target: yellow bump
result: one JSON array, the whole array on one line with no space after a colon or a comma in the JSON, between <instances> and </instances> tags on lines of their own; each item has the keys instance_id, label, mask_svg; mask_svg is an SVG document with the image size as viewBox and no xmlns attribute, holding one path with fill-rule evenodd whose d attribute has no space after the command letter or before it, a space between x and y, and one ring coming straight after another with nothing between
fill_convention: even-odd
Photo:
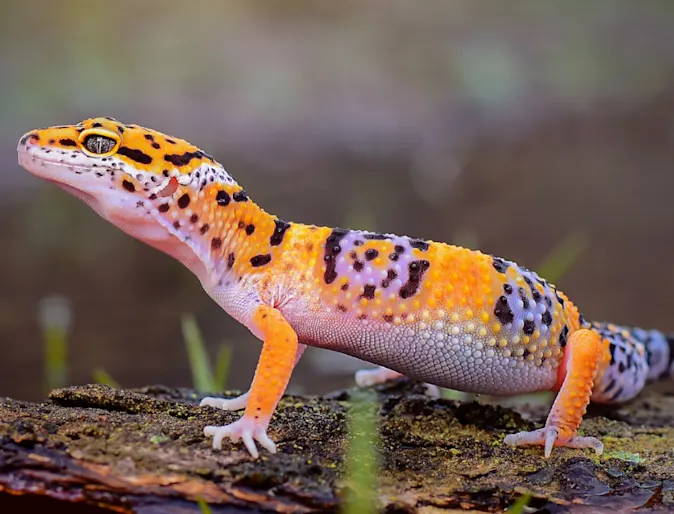
<instances>
[{"instance_id":1,"label":"yellow bump","mask_svg":"<svg viewBox=\"0 0 674 514\"><path fill-rule=\"evenodd\" d=\"M508 349L504 349L506 350L503 350L503 356L506 357L510 357L512 352Z\"/></svg>"},{"instance_id":2,"label":"yellow bump","mask_svg":"<svg viewBox=\"0 0 674 514\"><path fill-rule=\"evenodd\" d=\"M446 316L446 312L442 310L438 310L436 313L436 317L437 315L438 319L442 319Z\"/></svg>"},{"instance_id":3,"label":"yellow bump","mask_svg":"<svg viewBox=\"0 0 674 514\"><path fill-rule=\"evenodd\" d=\"M427 321L428 320L430 319L430 312L426 310L424 310L421 315L422 319Z\"/></svg>"},{"instance_id":4,"label":"yellow bump","mask_svg":"<svg viewBox=\"0 0 674 514\"><path fill-rule=\"evenodd\" d=\"M465 327L465 331L471 333L469 332L473 332L475 329L476 328L474 323L470 322Z\"/></svg>"},{"instance_id":5,"label":"yellow bump","mask_svg":"<svg viewBox=\"0 0 674 514\"><path fill-rule=\"evenodd\" d=\"M496 334L500 333L502 327L500 323L494 323L492 326L492 331L495 335Z\"/></svg>"},{"instance_id":6,"label":"yellow bump","mask_svg":"<svg viewBox=\"0 0 674 514\"><path fill-rule=\"evenodd\" d=\"M394 317L394 324L399 325L403 322L399 316L395 316L397 317Z\"/></svg>"},{"instance_id":7,"label":"yellow bump","mask_svg":"<svg viewBox=\"0 0 674 514\"><path fill-rule=\"evenodd\" d=\"M406 322L406 323L410 324L414 323L415 319L414 315L410 314L409 313L405 320Z\"/></svg>"},{"instance_id":8,"label":"yellow bump","mask_svg":"<svg viewBox=\"0 0 674 514\"><path fill-rule=\"evenodd\" d=\"M522 339L522 343L526 345L527 344L530 342L530 337L528 336L524 336Z\"/></svg>"},{"instance_id":9,"label":"yellow bump","mask_svg":"<svg viewBox=\"0 0 674 514\"><path fill-rule=\"evenodd\" d=\"M495 346L497 342L495 338L490 338L487 342L488 346L494 347Z\"/></svg>"},{"instance_id":10,"label":"yellow bump","mask_svg":"<svg viewBox=\"0 0 674 514\"><path fill-rule=\"evenodd\" d=\"M483 327L481 327L478 332L478 333L480 337L485 337L487 334L487 330Z\"/></svg>"},{"instance_id":11,"label":"yellow bump","mask_svg":"<svg viewBox=\"0 0 674 514\"><path fill-rule=\"evenodd\" d=\"M455 312L451 314L450 320L455 323L457 323L459 320L460 319L458 314Z\"/></svg>"},{"instance_id":12,"label":"yellow bump","mask_svg":"<svg viewBox=\"0 0 674 514\"><path fill-rule=\"evenodd\" d=\"M483 311L480 316L481 319L483 323L487 323L489 320L489 315L487 312Z\"/></svg>"},{"instance_id":13,"label":"yellow bump","mask_svg":"<svg viewBox=\"0 0 674 514\"><path fill-rule=\"evenodd\" d=\"M508 342L507 339L503 338L502 337L499 341L499 346L503 348L507 346Z\"/></svg>"}]
</instances>

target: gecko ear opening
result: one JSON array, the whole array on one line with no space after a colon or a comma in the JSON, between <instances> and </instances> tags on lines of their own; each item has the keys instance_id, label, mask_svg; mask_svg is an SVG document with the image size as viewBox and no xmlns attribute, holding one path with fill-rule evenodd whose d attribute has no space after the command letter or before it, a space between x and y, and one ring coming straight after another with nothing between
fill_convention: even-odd
<instances>
[{"instance_id":1,"label":"gecko ear opening","mask_svg":"<svg viewBox=\"0 0 674 514\"><path fill-rule=\"evenodd\" d=\"M172 176L167 183L157 192L157 196L162 197L167 197L173 195L177 189L179 184L177 178Z\"/></svg>"}]
</instances>

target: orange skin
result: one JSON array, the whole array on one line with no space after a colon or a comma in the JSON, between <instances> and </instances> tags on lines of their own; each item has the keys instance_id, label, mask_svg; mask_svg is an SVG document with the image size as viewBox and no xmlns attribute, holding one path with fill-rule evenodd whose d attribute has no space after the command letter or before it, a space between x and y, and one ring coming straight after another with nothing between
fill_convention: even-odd
<instances>
[{"instance_id":1,"label":"orange skin","mask_svg":"<svg viewBox=\"0 0 674 514\"><path fill-rule=\"evenodd\" d=\"M224 438L242 439L253 457L258 455L256 441L272 452L276 447L266 434L267 425L306 345L320 346L360 357L383 366L382 381L403 374L445 387L494 394L516 394L539 390L560 391L543 430L507 436L505 442L513 445L544 444L547 457L553 445L602 449L600 441L575 435L590 400L613 401L637 392L621 389L616 395L609 339L583 319L568 297L527 269L480 252L436 242L286 222L263 211L211 156L184 140L135 125L125 125L110 118L92 118L78 124L35 130L24 135L18 145L19 161L30 172L60 186L88 203L95 211L127 233L176 258L195 273L210 296L264 342L251 390L235 400L206 398L202 404L228 409L246 408L241 420L225 427L206 427L205 433L213 437L213 446L220 449ZM645 361L643 349L634 343L635 352Z\"/></svg>"}]
</instances>

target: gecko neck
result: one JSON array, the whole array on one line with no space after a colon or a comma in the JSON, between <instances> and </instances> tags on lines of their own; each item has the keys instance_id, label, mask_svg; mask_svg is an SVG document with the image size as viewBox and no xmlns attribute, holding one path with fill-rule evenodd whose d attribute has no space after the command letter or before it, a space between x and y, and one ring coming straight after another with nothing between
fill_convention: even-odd
<instances>
[{"instance_id":1,"label":"gecko neck","mask_svg":"<svg viewBox=\"0 0 674 514\"><path fill-rule=\"evenodd\" d=\"M276 232L280 222L275 216L271 215L250 199L238 184L226 184L216 195L216 205L209 211L212 227L207 233L208 239L204 242L208 247L208 266L213 272L210 280L220 283L225 279L241 278L258 272L264 269L265 260L271 255L275 241L273 237Z\"/></svg>"}]
</instances>

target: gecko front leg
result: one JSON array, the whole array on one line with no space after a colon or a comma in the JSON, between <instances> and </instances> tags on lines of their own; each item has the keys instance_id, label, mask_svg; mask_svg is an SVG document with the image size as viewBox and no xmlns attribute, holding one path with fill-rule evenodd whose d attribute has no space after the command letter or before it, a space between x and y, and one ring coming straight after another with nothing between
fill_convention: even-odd
<instances>
[{"instance_id":1,"label":"gecko front leg","mask_svg":"<svg viewBox=\"0 0 674 514\"><path fill-rule=\"evenodd\" d=\"M288 384L296 360L301 353L296 333L278 310L267 305L259 305L252 317L253 323L262 335L263 341L263 348L249 393L246 408L243 416L235 422L225 426L207 426L204 430L205 436L213 436L213 449L221 449L223 439L228 436L234 443L242 439L250 454L256 459L259 455L255 440L272 453L276 453L276 446L266 433L271 417Z\"/></svg>"},{"instance_id":2,"label":"gecko front leg","mask_svg":"<svg viewBox=\"0 0 674 514\"><path fill-rule=\"evenodd\" d=\"M250 396L251 390L249 389L246 393L234 398L205 397L200 401L200 406L209 406L227 411L232 411L244 409L246 408ZM299 343L293 366L293 370L299 361L306 348L306 345Z\"/></svg>"}]
</instances>

